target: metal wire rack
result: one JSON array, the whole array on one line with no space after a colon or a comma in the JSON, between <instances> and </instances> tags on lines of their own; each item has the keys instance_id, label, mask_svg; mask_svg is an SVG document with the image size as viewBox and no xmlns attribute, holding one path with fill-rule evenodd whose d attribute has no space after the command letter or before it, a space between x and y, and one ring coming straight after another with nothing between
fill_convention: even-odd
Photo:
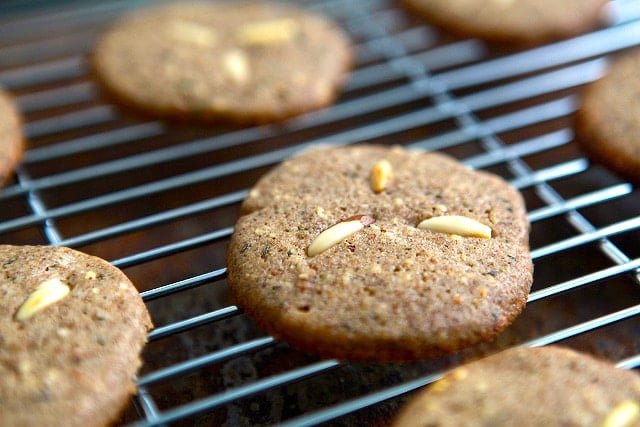
<instances>
[{"instance_id":1,"label":"metal wire rack","mask_svg":"<svg viewBox=\"0 0 640 427\"><path fill-rule=\"evenodd\" d=\"M510 346L558 343L610 359L625 369L640 367L640 194L634 186L585 158L574 141L572 117L579 104L581 87L604 74L609 56L640 44L640 5L635 1L614 0L610 3L611 24L590 34L532 49L492 46L475 39L455 39L409 14L394 0L307 0L299 3L330 15L350 33L357 50L357 64L337 105L278 124L247 128L195 127L137 117L105 102L91 77L87 61L96 35L118 15L145 2L109 1L24 4L13 0L0 9L0 82L14 94L24 116L28 150L12 181L0 191L0 238L3 243L65 245L105 258L125 271L138 287L158 327L150 333L136 394L120 423L142 425L338 425L385 424L410 392L439 378L445 370L469 359ZM506 178L524 194L532 223L531 244L535 268L534 284L526 310L498 340L449 357L412 364L351 364L302 354L258 330L229 299L226 291L224 253L241 202L251 185L271 167L307 145L319 143L350 144L366 141L447 152L474 168L489 170Z\"/></svg>"}]
</instances>

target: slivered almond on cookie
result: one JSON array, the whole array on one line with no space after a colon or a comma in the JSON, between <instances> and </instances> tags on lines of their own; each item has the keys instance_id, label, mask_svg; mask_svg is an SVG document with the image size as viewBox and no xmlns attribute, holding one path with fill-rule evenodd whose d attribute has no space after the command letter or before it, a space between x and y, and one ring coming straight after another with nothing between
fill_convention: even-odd
<instances>
[{"instance_id":1,"label":"slivered almond on cookie","mask_svg":"<svg viewBox=\"0 0 640 427\"><path fill-rule=\"evenodd\" d=\"M457 215L445 215L428 218L422 221L417 225L418 228L425 229L437 232L453 234L461 236L488 238L491 238L491 228L488 226L468 217Z\"/></svg>"},{"instance_id":2,"label":"slivered almond on cookie","mask_svg":"<svg viewBox=\"0 0 640 427\"><path fill-rule=\"evenodd\" d=\"M26 320L47 307L63 299L69 294L70 290L69 286L61 281L59 278L51 278L39 284L36 289L32 292L24 303L20 307L16 315L16 320Z\"/></svg>"}]
</instances>

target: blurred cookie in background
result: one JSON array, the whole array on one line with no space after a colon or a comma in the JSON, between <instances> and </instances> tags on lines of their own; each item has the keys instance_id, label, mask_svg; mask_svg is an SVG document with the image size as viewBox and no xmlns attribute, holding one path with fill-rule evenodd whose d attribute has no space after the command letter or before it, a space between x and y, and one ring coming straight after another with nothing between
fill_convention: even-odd
<instances>
[{"instance_id":1,"label":"blurred cookie in background","mask_svg":"<svg viewBox=\"0 0 640 427\"><path fill-rule=\"evenodd\" d=\"M587 86L584 91L581 105L576 118L576 139L579 145L592 161L603 165L607 168L636 183L640 183L640 121L640 81L639 77L640 63L640 48L620 54L611 64L605 76Z\"/></svg>"},{"instance_id":2,"label":"blurred cookie in background","mask_svg":"<svg viewBox=\"0 0 640 427\"><path fill-rule=\"evenodd\" d=\"M327 106L335 100L351 66L353 55L349 39L339 26L324 16L293 6L270 2L214 3L187 2L171 4L137 11L123 18L104 33L95 46L93 64L96 77L106 90L118 100L143 111L165 117L198 122L224 121L247 124L275 121Z\"/></svg>"},{"instance_id":3,"label":"blurred cookie in background","mask_svg":"<svg viewBox=\"0 0 640 427\"><path fill-rule=\"evenodd\" d=\"M467 37L475 37L493 42L527 44L539 44L571 37L595 29L604 22L603 7L607 2L606 0L434 0L402 0L406 6L432 23L455 34Z\"/></svg>"},{"instance_id":4,"label":"blurred cookie in background","mask_svg":"<svg viewBox=\"0 0 640 427\"><path fill-rule=\"evenodd\" d=\"M11 95L0 86L0 185L4 184L8 179L20 160L24 149L24 140L21 115Z\"/></svg>"}]
</instances>

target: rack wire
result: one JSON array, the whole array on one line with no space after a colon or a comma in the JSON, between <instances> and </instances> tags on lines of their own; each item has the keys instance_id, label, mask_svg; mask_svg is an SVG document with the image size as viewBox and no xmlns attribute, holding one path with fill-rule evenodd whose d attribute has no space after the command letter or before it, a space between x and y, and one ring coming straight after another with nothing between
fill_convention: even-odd
<instances>
[{"instance_id":1,"label":"rack wire","mask_svg":"<svg viewBox=\"0 0 640 427\"><path fill-rule=\"evenodd\" d=\"M357 53L357 63L340 99L334 106L277 124L245 128L184 126L136 116L106 102L91 78L88 61L96 35L120 14L147 2L106 2L38 2L36 6L14 1L0 8L0 83L13 93L24 116L28 148L12 182L0 190L0 238L3 243L65 245L102 257L124 270L138 287L156 323L144 354L145 363L137 380L137 393L120 423L140 425L358 425L364 420L384 424L413 391L441 377L446 370L472 358L517 345L538 346L559 343L609 359L625 370L640 368L640 194L634 186L585 158L575 143L572 126L582 87L605 74L609 57L640 44L640 6L634 1L615 0L610 3L611 24L591 33L529 50L490 46L477 39L455 39L409 14L394 0L308 0L297 3L330 15L352 36ZM504 177L524 194L532 227L531 244L535 266L534 283L525 312L495 341L444 358L412 364L351 364L302 354L258 330L229 299L226 290L225 247L247 190L269 168L311 144L354 144L362 141L446 152L474 168L488 170Z\"/></svg>"}]
</instances>

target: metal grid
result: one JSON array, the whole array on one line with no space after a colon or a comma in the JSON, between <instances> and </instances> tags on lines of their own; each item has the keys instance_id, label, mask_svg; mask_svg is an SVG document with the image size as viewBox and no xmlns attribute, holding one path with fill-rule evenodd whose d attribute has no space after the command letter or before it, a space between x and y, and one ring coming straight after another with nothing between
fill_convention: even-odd
<instances>
[{"instance_id":1,"label":"metal grid","mask_svg":"<svg viewBox=\"0 0 640 427\"><path fill-rule=\"evenodd\" d=\"M130 1L96 2L24 10L14 1L0 18L0 83L14 93L24 115L29 147L13 181L0 191L0 238L3 243L66 245L107 259L127 273L138 286L157 326L150 334L136 396L120 422L144 425L276 424L295 425L385 423L410 392L437 379L447 369L467 359L515 345L544 345L556 342L611 359L625 369L640 367L640 195L637 189L584 157L573 140L572 116L578 106L581 86L599 78L606 70L607 56L640 44L640 7L636 1L612 1L614 22L604 29L569 40L529 50L491 47L477 40L451 38L408 14L393 0L308 0L300 3L334 17L351 34L357 49L357 64L341 98L333 107L273 125L248 128L204 128L170 124L133 116L104 101L93 82L86 62L95 36L115 17L133 5ZM351 364L304 355L258 330L226 296L224 252L240 203L249 188L266 170L304 147L314 143L351 144L366 141L447 152L473 167L501 174L524 194L532 223L531 244L536 271L527 309L497 341L446 358L406 365Z\"/></svg>"}]
</instances>

